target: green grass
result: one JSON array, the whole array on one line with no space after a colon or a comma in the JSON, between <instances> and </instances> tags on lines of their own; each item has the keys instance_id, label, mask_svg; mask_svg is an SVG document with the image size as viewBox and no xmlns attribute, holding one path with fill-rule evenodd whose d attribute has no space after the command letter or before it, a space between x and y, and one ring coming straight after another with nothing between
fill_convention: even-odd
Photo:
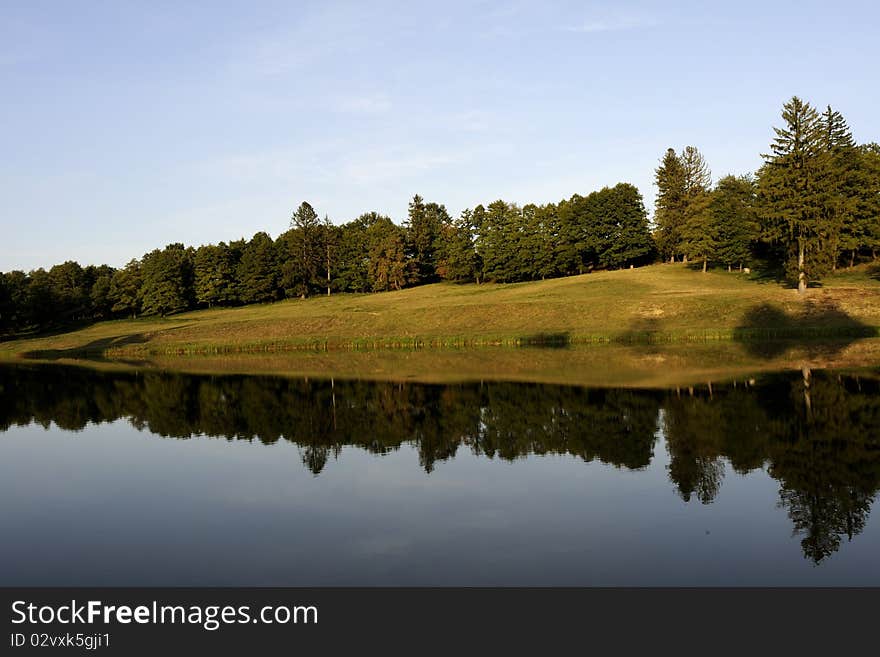
<instances>
[{"instance_id":1,"label":"green grass","mask_svg":"<svg viewBox=\"0 0 880 657\"><path fill-rule=\"evenodd\" d=\"M532 283L469 285L438 284L394 292L366 295L345 294L238 308L196 311L165 318L108 321L70 332L0 343L0 358L100 356L110 358L147 358L192 354L218 354L316 349L320 350L542 344L553 345L604 342L654 343L877 335L880 324L880 283L864 269L835 276L801 298L792 290L771 282L760 282L742 274L712 271L706 274L678 265L656 265L632 270L611 271Z\"/></svg>"}]
</instances>

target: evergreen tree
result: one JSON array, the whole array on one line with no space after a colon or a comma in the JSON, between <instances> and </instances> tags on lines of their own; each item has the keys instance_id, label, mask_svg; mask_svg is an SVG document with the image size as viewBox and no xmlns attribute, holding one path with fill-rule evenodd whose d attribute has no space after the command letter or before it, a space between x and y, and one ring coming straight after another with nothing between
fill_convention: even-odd
<instances>
[{"instance_id":1,"label":"evergreen tree","mask_svg":"<svg viewBox=\"0 0 880 657\"><path fill-rule=\"evenodd\" d=\"M788 275L797 282L799 294L805 292L809 280L818 280L830 271L834 257L835 227L825 225L827 161L823 155L822 140L822 124L816 110L808 103L794 97L784 105L782 115L786 127L774 129L776 136L771 145L771 153L763 156L765 161L758 174L758 204L764 240L782 246Z\"/></svg>"},{"instance_id":2,"label":"evergreen tree","mask_svg":"<svg viewBox=\"0 0 880 657\"><path fill-rule=\"evenodd\" d=\"M711 212L714 234L717 240L716 258L730 270L733 266L742 269L744 264L750 264L752 244L758 239L759 229L755 207L756 197L754 180L749 176L738 176L729 175L719 180L712 195Z\"/></svg>"},{"instance_id":3,"label":"evergreen tree","mask_svg":"<svg viewBox=\"0 0 880 657\"><path fill-rule=\"evenodd\" d=\"M560 227L556 205L551 203L535 207L532 216L532 224L528 228L530 242L529 246L534 258L533 269L535 276L544 279L557 275L557 248L560 238Z\"/></svg>"},{"instance_id":4,"label":"evergreen tree","mask_svg":"<svg viewBox=\"0 0 880 657\"><path fill-rule=\"evenodd\" d=\"M657 188L654 219L657 247L662 257L674 263L676 256L681 255L682 235L686 197L686 174L683 162L673 148L668 148L655 172L655 184Z\"/></svg>"},{"instance_id":5,"label":"evergreen tree","mask_svg":"<svg viewBox=\"0 0 880 657\"><path fill-rule=\"evenodd\" d=\"M861 183L858 206L856 212L856 219L859 224L859 233L862 242L861 246L871 253L872 259L876 260L877 252L880 247L880 146L876 143L869 143L859 147L860 161L860 179Z\"/></svg>"},{"instance_id":6,"label":"evergreen tree","mask_svg":"<svg viewBox=\"0 0 880 657\"><path fill-rule=\"evenodd\" d=\"M367 235L369 259L369 274L372 291L400 290L408 283L411 274L406 257L406 235L404 230L396 225L388 217L380 216L367 227Z\"/></svg>"},{"instance_id":7,"label":"evergreen tree","mask_svg":"<svg viewBox=\"0 0 880 657\"><path fill-rule=\"evenodd\" d=\"M523 233L521 211L516 205L497 200L486 208L477 240L477 248L483 263L483 273L486 279L499 282L508 282L520 279L521 274L517 267Z\"/></svg>"},{"instance_id":8,"label":"evergreen tree","mask_svg":"<svg viewBox=\"0 0 880 657\"><path fill-rule=\"evenodd\" d=\"M194 276L195 298L197 303L211 307L215 305L229 305L237 299L236 267L231 250L224 242L217 245L205 245L198 248L195 253L194 262Z\"/></svg>"},{"instance_id":9,"label":"evergreen tree","mask_svg":"<svg viewBox=\"0 0 880 657\"><path fill-rule=\"evenodd\" d=\"M555 270L565 275L580 274L596 265L595 236L590 233L592 221L589 217L589 209L585 197L575 194L570 199L559 202L556 207L555 220L558 239L554 250L555 260Z\"/></svg>"},{"instance_id":10,"label":"evergreen tree","mask_svg":"<svg viewBox=\"0 0 880 657\"><path fill-rule=\"evenodd\" d=\"M368 228L379 219L379 215L373 212L363 214L357 219L347 223L340 227L336 256L336 265L335 278L337 289L350 292L368 292L371 288L370 280Z\"/></svg>"},{"instance_id":11,"label":"evergreen tree","mask_svg":"<svg viewBox=\"0 0 880 657\"><path fill-rule=\"evenodd\" d=\"M696 147L686 146L680 157L684 175L684 186L683 209L680 228L681 248L686 260L702 258L703 262L703 271L706 271L709 258L714 256L717 238L713 230L710 208L711 198L711 173L703 156Z\"/></svg>"},{"instance_id":12,"label":"evergreen tree","mask_svg":"<svg viewBox=\"0 0 880 657\"><path fill-rule=\"evenodd\" d=\"M141 263L143 282L140 290L142 311L148 315L157 314L163 317L190 308L194 301L192 261L192 252L179 243L174 243L161 250L156 250L144 256Z\"/></svg>"},{"instance_id":13,"label":"evergreen tree","mask_svg":"<svg viewBox=\"0 0 880 657\"><path fill-rule=\"evenodd\" d=\"M445 207L434 203L425 203L421 196L415 195L409 204L407 220L404 225L406 232L407 250L413 264L414 273L413 282L417 284L434 282L438 280L437 269L438 250L440 246L441 226L450 219Z\"/></svg>"},{"instance_id":14,"label":"evergreen tree","mask_svg":"<svg viewBox=\"0 0 880 657\"><path fill-rule=\"evenodd\" d=\"M279 255L281 259L281 272L282 284L287 296L297 296L305 298L324 285L321 275L322 266L326 259L325 246L322 239L325 231L313 207L308 202L304 202L293 212L290 223L291 229L279 238Z\"/></svg>"},{"instance_id":15,"label":"evergreen tree","mask_svg":"<svg viewBox=\"0 0 880 657\"><path fill-rule=\"evenodd\" d=\"M278 283L276 247L269 235L264 232L257 232L247 244L242 255L238 270L238 284L239 297L243 303L262 303L276 300L278 296Z\"/></svg>"},{"instance_id":16,"label":"evergreen tree","mask_svg":"<svg viewBox=\"0 0 880 657\"><path fill-rule=\"evenodd\" d=\"M593 206L592 214L594 221L596 239L595 248L600 265L607 268L619 268L642 263L652 255L653 247L647 216L641 194L635 186L627 183L620 183L612 188L607 187L586 197Z\"/></svg>"},{"instance_id":17,"label":"evergreen tree","mask_svg":"<svg viewBox=\"0 0 880 657\"><path fill-rule=\"evenodd\" d=\"M843 116L829 105L821 117L821 142L827 171L823 181L824 185L823 193L824 201L823 220L830 237L831 265L835 269L841 251L848 251L851 255L850 264L854 260L856 251L860 248L863 242L863 225L858 219L859 200L864 182L859 176L861 159L850 130Z\"/></svg>"},{"instance_id":18,"label":"evergreen tree","mask_svg":"<svg viewBox=\"0 0 880 657\"><path fill-rule=\"evenodd\" d=\"M476 280L476 253L474 245L474 235L473 214L471 210L465 209L457 220L445 223L441 228L441 234L439 251L438 274L442 279L459 283L472 282Z\"/></svg>"}]
</instances>

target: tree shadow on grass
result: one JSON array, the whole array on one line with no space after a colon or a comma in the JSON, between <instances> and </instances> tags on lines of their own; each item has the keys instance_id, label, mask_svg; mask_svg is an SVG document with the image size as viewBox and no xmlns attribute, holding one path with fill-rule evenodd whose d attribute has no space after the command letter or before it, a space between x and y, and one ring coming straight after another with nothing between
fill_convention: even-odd
<instances>
[{"instance_id":1,"label":"tree shadow on grass","mask_svg":"<svg viewBox=\"0 0 880 657\"><path fill-rule=\"evenodd\" d=\"M554 332L552 333L540 333L519 337L517 340L518 345L522 347L557 349L563 349L571 347L571 338L569 332Z\"/></svg>"},{"instance_id":2,"label":"tree shadow on grass","mask_svg":"<svg viewBox=\"0 0 880 657\"><path fill-rule=\"evenodd\" d=\"M93 326L96 322L92 320L82 320L80 321L73 321L56 326L37 330L28 330L0 335L0 342L4 342L31 339L46 338L64 334L79 330Z\"/></svg>"},{"instance_id":3,"label":"tree shadow on grass","mask_svg":"<svg viewBox=\"0 0 880 657\"><path fill-rule=\"evenodd\" d=\"M858 339L878 336L878 329L851 317L832 301L807 305L801 312L791 315L769 304L760 304L748 310L733 333L733 339L744 344L746 351L754 357L769 359L780 356L790 349L797 347L805 350L808 356L831 355L836 354Z\"/></svg>"},{"instance_id":4,"label":"tree shadow on grass","mask_svg":"<svg viewBox=\"0 0 880 657\"><path fill-rule=\"evenodd\" d=\"M142 333L138 333L95 340L86 344L64 349L49 349L24 352L22 356L27 359L40 360L79 359L99 362L134 362L120 359L105 357L108 350L136 344L142 344L149 341L149 337Z\"/></svg>"}]
</instances>

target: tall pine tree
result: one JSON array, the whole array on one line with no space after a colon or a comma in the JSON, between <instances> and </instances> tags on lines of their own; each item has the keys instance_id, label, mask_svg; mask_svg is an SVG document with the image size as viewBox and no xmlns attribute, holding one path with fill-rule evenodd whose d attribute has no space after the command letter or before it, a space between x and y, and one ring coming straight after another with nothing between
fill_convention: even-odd
<instances>
[{"instance_id":1,"label":"tall pine tree","mask_svg":"<svg viewBox=\"0 0 880 657\"><path fill-rule=\"evenodd\" d=\"M809 103L794 97L783 105L782 117L785 127L774 129L776 136L771 145L771 153L764 155L765 162L758 173L758 203L764 239L781 247L789 277L797 282L799 294L806 292L808 281L820 279L830 271L835 254L835 226L826 224L827 162L823 148L822 122L818 113Z\"/></svg>"}]
</instances>

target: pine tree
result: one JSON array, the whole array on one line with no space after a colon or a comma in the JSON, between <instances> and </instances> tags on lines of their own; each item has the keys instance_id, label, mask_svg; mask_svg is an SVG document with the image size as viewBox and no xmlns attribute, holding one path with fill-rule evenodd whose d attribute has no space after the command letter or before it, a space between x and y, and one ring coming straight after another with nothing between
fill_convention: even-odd
<instances>
[{"instance_id":1,"label":"pine tree","mask_svg":"<svg viewBox=\"0 0 880 657\"><path fill-rule=\"evenodd\" d=\"M809 280L818 280L830 271L833 259L834 227L825 224L827 162L822 149L822 124L816 110L808 103L795 96L784 105L782 115L785 127L774 129L776 136L771 145L771 153L763 156L765 161L758 174L758 202L764 240L782 245L788 275L797 282L799 293L805 293Z\"/></svg>"},{"instance_id":2,"label":"pine tree","mask_svg":"<svg viewBox=\"0 0 880 657\"><path fill-rule=\"evenodd\" d=\"M376 212L363 214L357 219L341 226L337 250L335 279L338 290L353 292L366 292L370 291L368 228L380 218Z\"/></svg>"},{"instance_id":3,"label":"pine tree","mask_svg":"<svg viewBox=\"0 0 880 657\"><path fill-rule=\"evenodd\" d=\"M515 266L520 240L521 216L519 207L497 199L486 208L477 239L477 249L482 259L484 277L489 280L500 282L509 282L518 278L518 272Z\"/></svg>"},{"instance_id":4,"label":"pine tree","mask_svg":"<svg viewBox=\"0 0 880 657\"><path fill-rule=\"evenodd\" d=\"M222 242L218 245L205 245L198 248L195 253L194 262L194 284L196 303L210 307L217 305L225 305L233 303L236 299L236 265L229 247Z\"/></svg>"},{"instance_id":5,"label":"pine tree","mask_svg":"<svg viewBox=\"0 0 880 657\"><path fill-rule=\"evenodd\" d=\"M276 300L278 296L278 280L276 247L269 235L264 232L257 232L247 244L242 255L238 270L238 290L240 299L244 303L262 303Z\"/></svg>"},{"instance_id":6,"label":"pine tree","mask_svg":"<svg viewBox=\"0 0 880 657\"><path fill-rule=\"evenodd\" d=\"M473 214L471 210L465 209L457 220L445 223L441 228L441 234L438 265L438 274L442 279L459 283L472 282L476 280L476 253L474 245L474 237Z\"/></svg>"},{"instance_id":7,"label":"pine tree","mask_svg":"<svg viewBox=\"0 0 880 657\"><path fill-rule=\"evenodd\" d=\"M156 314L164 316L185 310L191 307L194 299L193 288L192 252L179 243L174 243L161 250L155 250L142 258L142 269L143 283L140 291L142 311L148 315Z\"/></svg>"},{"instance_id":8,"label":"pine tree","mask_svg":"<svg viewBox=\"0 0 880 657\"><path fill-rule=\"evenodd\" d=\"M859 179L861 159L850 130L843 116L829 105L821 117L821 143L827 172L823 180L824 212L824 223L829 234L833 270L835 268L841 251L846 251L851 254L850 265L854 260L856 252L862 244L864 227L858 216L859 198L863 191L863 181Z\"/></svg>"},{"instance_id":9,"label":"pine tree","mask_svg":"<svg viewBox=\"0 0 880 657\"><path fill-rule=\"evenodd\" d=\"M406 235L404 230L396 225L388 217L380 216L367 228L369 263L369 274L372 291L400 290L408 283L412 274L406 255Z\"/></svg>"},{"instance_id":10,"label":"pine tree","mask_svg":"<svg viewBox=\"0 0 880 657\"><path fill-rule=\"evenodd\" d=\"M281 259L280 272L284 289L287 295L305 298L315 291L324 287L326 278L321 276L322 270L326 260L326 250L322 240L325 231L313 207L305 201L292 213L290 224L291 230L279 237L279 255Z\"/></svg>"},{"instance_id":11,"label":"pine tree","mask_svg":"<svg viewBox=\"0 0 880 657\"><path fill-rule=\"evenodd\" d=\"M620 183L612 188L606 188L589 196L595 199L597 205L595 214L597 233L600 237L597 246L597 256L600 264L607 268L619 268L642 263L653 253L653 246L646 212L641 194L635 186L627 183Z\"/></svg>"},{"instance_id":12,"label":"pine tree","mask_svg":"<svg viewBox=\"0 0 880 657\"><path fill-rule=\"evenodd\" d=\"M417 284L434 282L438 280L437 269L438 250L440 246L441 230L442 225L451 220L445 206L434 203L425 203L421 196L415 195L409 204L407 220L404 225L406 231L407 247L408 254L413 264L414 271L413 282Z\"/></svg>"},{"instance_id":13,"label":"pine tree","mask_svg":"<svg viewBox=\"0 0 880 657\"><path fill-rule=\"evenodd\" d=\"M686 191L686 172L681 159L672 148L668 148L655 172L655 183L657 190L654 219L657 247L662 257L674 263L676 256L681 255L682 237Z\"/></svg>"},{"instance_id":14,"label":"pine tree","mask_svg":"<svg viewBox=\"0 0 880 657\"><path fill-rule=\"evenodd\" d=\"M859 147L860 161L860 180L861 184L857 212L857 220L860 226L860 233L863 247L871 253L872 259L876 260L877 252L880 248L880 144L870 143Z\"/></svg>"},{"instance_id":15,"label":"pine tree","mask_svg":"<svg viewBox=\"0 0 880 657\"><path fill-rule=\"evenodd\" d=\"M759 229L755 207L755 184L751 176L738 176L729 175L719 180L712 194L711 209L713 232L717 240L716 258L729 269L750 264L752 243L756 241L759 235Z\"/></svg>"},{"instance_id":16,"label":"pine tree","mask_svg":"<svg viewBox=\"0 0 880 657\"><path fill-rule=\"evenodd\" d=\"M683 207L680 231L681 249L687 259L703 259L703 271L706 271L709 259L714 256L717 240L713 230L710 208L711 198L711 173L705 159L696 147L686 146L679 158L683 168L684 186Z\"/></svg>"}]
</instances>

